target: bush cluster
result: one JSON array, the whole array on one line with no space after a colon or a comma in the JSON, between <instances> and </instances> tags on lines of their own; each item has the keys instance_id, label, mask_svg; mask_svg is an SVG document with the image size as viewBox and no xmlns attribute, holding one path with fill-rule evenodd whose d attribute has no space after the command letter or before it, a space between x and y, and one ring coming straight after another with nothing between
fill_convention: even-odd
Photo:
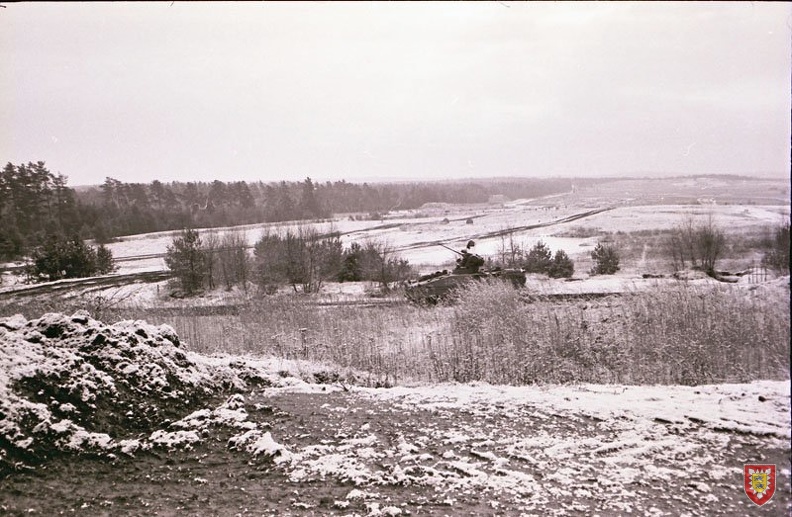
<instances>
[{"instance_id":1,"label":"bush cluster","mask_svg":"<svg viewBox=\"0 0 792 517\"><path fill-rule=\"evenodd\" d=\"M50 235L48 239L41 245L33 249L26 270L29 279L41 281L50 281L62 279L88 277L112 272L115 268L112 253L103 244L95 248L88 245L78 237L67 238L57 235Z\"/></svg>"},{"instance_id":2,"label":"bush cluster","mask_svg":"<svg viewBox=\"0 0 792 517\"><path fill-rule=\"evenodd\" d=\"M410 277L413 272L409 262L395 254L390 247L376 241L369 241L363 244L352 243L349 248L343 251L341 267L337 280L341 282L350 281L371 281L378 282L382 287L386 288L393 283L405 280Z\"/></svg>"},{"instance_id":3,"label":"bush cluster","mask_svg":"<svg viewBox=\"0 0 792 517\"><path fill-rule=\"evenodd\" d=\"M296 291L307 293L318 292L326 280L355 281L365 280L377 282L386 290L395 283L409 278L413 272L408 262L397 255L392 247L374 240L361 244L354 243L345 250L337 233L331 232L323 234L314 228L300 226L280 233L266 232L258 239L250 256L244 235L238 232L227 233L222 236L211 232L201 236L197 230L185 229L174 237L167 250L165 262L180 284L183 294L190 296L222 283L228 289L235 285L246 287L249 281L257 284L263 293L274 293L281 285L290 285Z\"/></svg>"},{"instance_id":4,"label":"bush cluster","mask_svg":"<svg viewBox=\"0 0 792 517\"><path fill-rule=\"evenodd\" d=\"M299 285L304 293L318 292L324 282L336 276L341 267L342 245L337 234L321 235L316 229L300 227L296 230L288 229L282 234L274 233L265 233L257 242L254 249L255 281L264 288L285 284L291 285L296 291Z\"/></svg>"},{"instance_id":5,"label":"bush cluster","mask_svg":"<svg viewBox=\"0 0 792 517\"><path fill-rule=\"evenodd\" d=\"M563 250L559 250L553 255L550 250L544 242L539 240L528 252L525 256L523 263L524 270L528 273L534 273L545 274L553 278L569 278L573 276L574 272L574 263Z\"/></svg>"}]
</instances>

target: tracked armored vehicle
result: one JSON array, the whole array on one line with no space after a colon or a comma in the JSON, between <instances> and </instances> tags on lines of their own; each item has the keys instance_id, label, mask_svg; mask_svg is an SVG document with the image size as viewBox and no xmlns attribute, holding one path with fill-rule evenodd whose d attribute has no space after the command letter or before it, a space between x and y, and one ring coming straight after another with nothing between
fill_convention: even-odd
<instances>
[{"instance_id":1,"label":"tracked armored vehicle","mask_svg":"<svg viewBox=\"0 0 792 517\"><path fill-rule=\"evenodd\" d=\"M526 275L522 269L481 268L485 261L480 256L470 253L465 250L461 253L451 249L461 257L457 261L457 267L450 271L446 270L440 271L419 277L417 280L408 282L405 286L405 293L408 299L416 303L433 305L445 298L456 289L471 282L486 279L499 279L510 283L516 288L524 287L526 280ZM468 244L468 249L473 245L471 240Z\"/></svg>"}]
</instances>

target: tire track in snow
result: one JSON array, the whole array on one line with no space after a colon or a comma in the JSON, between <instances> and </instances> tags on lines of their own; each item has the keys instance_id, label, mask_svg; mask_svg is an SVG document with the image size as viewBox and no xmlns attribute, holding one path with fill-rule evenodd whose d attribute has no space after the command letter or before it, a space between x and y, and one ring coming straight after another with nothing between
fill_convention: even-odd
<instances>
[{"instance_id":1,"label":"tire track in snow","mask_svg":"<svg viewBox=\"0 0 792 517\"><path fill-rule=\"evenodd\" d=\"M528 225L516 226L491 232L481 233L470 236L471 239L476 240L504 236L516 232L548 227L569 223L615 209L615 207L606 207L578 213L562 218L543 223L539 223ZM443 244L445 244L446 240L436 240L434 241L423 241L397 248L397 251L406 251L426 248Z\"/></svg>"}]
</instances>

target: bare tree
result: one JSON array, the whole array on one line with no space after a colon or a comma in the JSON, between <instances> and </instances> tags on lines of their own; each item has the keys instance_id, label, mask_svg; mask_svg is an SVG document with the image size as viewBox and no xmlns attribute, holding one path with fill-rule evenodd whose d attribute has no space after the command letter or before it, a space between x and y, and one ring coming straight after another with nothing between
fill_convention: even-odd
<instances>
[{"instance_id":1,"label":"bare tree","mask_svg":"<svg viewBox=\"0 0 792 517\"><path fill-rule=\"evenodd\" d=\"M713 215L709 213L705 222L696 222L692 214L688 214L683 220L681 224L673 228L669 237L667 245L672 259L672 263L675 270L684 269L689 262L692 268L699 268L710 274L714 274L716 263L724 251L726 242L725 235L715 223Z\"/></svg>"},{"instance_id":2,"label":"bare tree","mask_svg":"<svg viewBox=\"0 0 792 517\"><path fill-rule=\"evenodd\" d=\"M784 272L788 274L790 269L790 223L788 219L775 229L773 237L769 244L768 249L763 260L764 264L783 273Z\"/></svg>"},{"instance_id":3,"label":"bare tree","mask_svg":"<svg viewBox=\"0 0 792 517\"><path fill-rule=\"evenodd\" d=\"M697 251L701 261L701 268L710 275L715 274L715 268L716 262L723 252L725 248L726 239L724 233L715 224L712 214L708 214L707 220L703 223L699 225L695 234L695 240Z\"/></svg>"},{"instance_id":4,"label":"bare tree","mask_svg":"<svg viewBox=\"0 0 792 517\"><path fill-rule=\"evenodd\" d=\"M204 234L202 241L202 250L204 251L205 259L205 270L208 288L213 290L215 287L215 279L218 274L217 266L217 253L221 246L221 238L217 231L212 230Z\"/></svg>"},{"instance_id":5,"label":"bare tree","mask_svg":"<svg viewBox=\"0 0 792 517\"><path fill-rule=\"evenodd\" d=\"M222 235L219 248L217 252L217 260L220 274L225 285L226 289L231 289L233 285L241 285L246 292L247 290L247 283L249 278L250 266L247 248L247 240L245 232L240 230L232 230Z\"/></svg>"},{"instance_id":6,"label":"bare tree","mask_svg":"<svg viewBox=\"0 0 792 517\"><path fill-rule=\"evenodd\" d=\"M384 291L389 291L392 283L408 279L412 273L412 269L407 260L400 257L396 251L395 247L386 241L376 240L371 239L365 242L363 248L363 262L362 266L364 273L364 277L377 282Z\"/></svg>"},{"instance_id":7,"label":"bare tree","mask_svg":"<svg viewBox=\"0 0 792 517\"><path fill-rule=\"evenodd\" d=\"M500 256L500 264L504 267L508 268L521 267L521 266L525 259L525 253L522 246L516 243L513 232L509 232L506 234L502 234L499 252Z\"/></svg>"},{"instance_id":8,"label":"bare tree","mask_svg":"<svg viewBox=\"0 0 792 517\"><path fill-rule=\"evenodd\" d=\"M697 260L695 242L696 224L692 214L687 214L681 223L673 228L670 233L667 243L668 250L672 260L672 264L675 271L679 271L686 268L687 263L690 263L691 267L697 267Z\"/></svg>"},{"instance_id":9,"label":"bare tree","mask_svg":"<svg viewBox=\"0 0 792 517\"><path fill-rule=\"evenodd\" d=\"M318 292L325 280L336 277L341 268L342 252L342 245L338 234L332 232L327 235L322 235L314 228L300 227L298 231L299 240L301 247L300 251L302 264L302 282L303 292Z\"/></svg>"},{"instance_id":10,"label":"bare tree","mask_svg":"<svg viewBox=\"0 0 792 517\"><path fill-rule=\"evenodd\" d=\"M283 246L283 241L280 235L270 232L267 228L257 241L254 247L254 254L253 279L256 284L267 293L274 292L279 284L285 283L287 279L287 275L282 266L282 262L280 258Z\"/></svg>"}]
</instances>

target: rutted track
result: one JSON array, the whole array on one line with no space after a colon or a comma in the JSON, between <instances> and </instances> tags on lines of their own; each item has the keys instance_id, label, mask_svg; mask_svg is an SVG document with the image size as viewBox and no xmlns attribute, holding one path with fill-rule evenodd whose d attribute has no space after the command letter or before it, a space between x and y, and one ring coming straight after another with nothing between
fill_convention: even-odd
<instances>
[{"instance_id":1,"label":"rutted track","mask_svg":"<svg viewBox=\"0 0 792 517\"><path fill-rule=\"evenodd\" d=\"M94 290L125 285L132 283L153 283L171 278L170 272L144 272L140 273L64 281L57 283L34 285L0 293L0 301L16 298L43 295L65 294L71 291L90 289ZM622 296L620 292L608 292L540 294L531 293L529 289L523 289L522 298L525 303L548 302L564 302L574 300L583 300ZM176 307L159 307L150 311L160 313L171 313L175 316L187 311L192 315L238 315L247 305L247 303L204 306ZM388 307L408 303L407 298L397 297L386 298L341 300L310 300L310 304L323 307L352 307L363 308ZM145 312L146 308L138 308L139 311Z\"/></svg>"},{"instance_id":2,"label":"rutted track","mask_svg":"<svg viewBox=\"0 0 792 517\"><path fill-rule=\"evenodd\" d=\"M470 238L478 240L479 239L498 237L521 231L525 231L540 228L548 227L571 222L612 210L615 207L605 207L574 214L563 218L543 223L512 227L491 232L470 235ZM401 247L398 251L403 251L419 249L438 245L443 243L443 240L435 241L424 241Z\"/></svg>"},{"instance_id":3,"label":"rutted track","mask_svg":"<svg viewBox=\"0 0 792 517\"><path fill-rule=\"evenodd\" d=\"M78 289L93 287L109 287L125 285L132 283L152 283L168 279L173 275L168 271L145 272L107 276L65 280L53 283L35 284L0 293L0 300L8 298L62 293Z\"/></svg>"}]
</instances>

